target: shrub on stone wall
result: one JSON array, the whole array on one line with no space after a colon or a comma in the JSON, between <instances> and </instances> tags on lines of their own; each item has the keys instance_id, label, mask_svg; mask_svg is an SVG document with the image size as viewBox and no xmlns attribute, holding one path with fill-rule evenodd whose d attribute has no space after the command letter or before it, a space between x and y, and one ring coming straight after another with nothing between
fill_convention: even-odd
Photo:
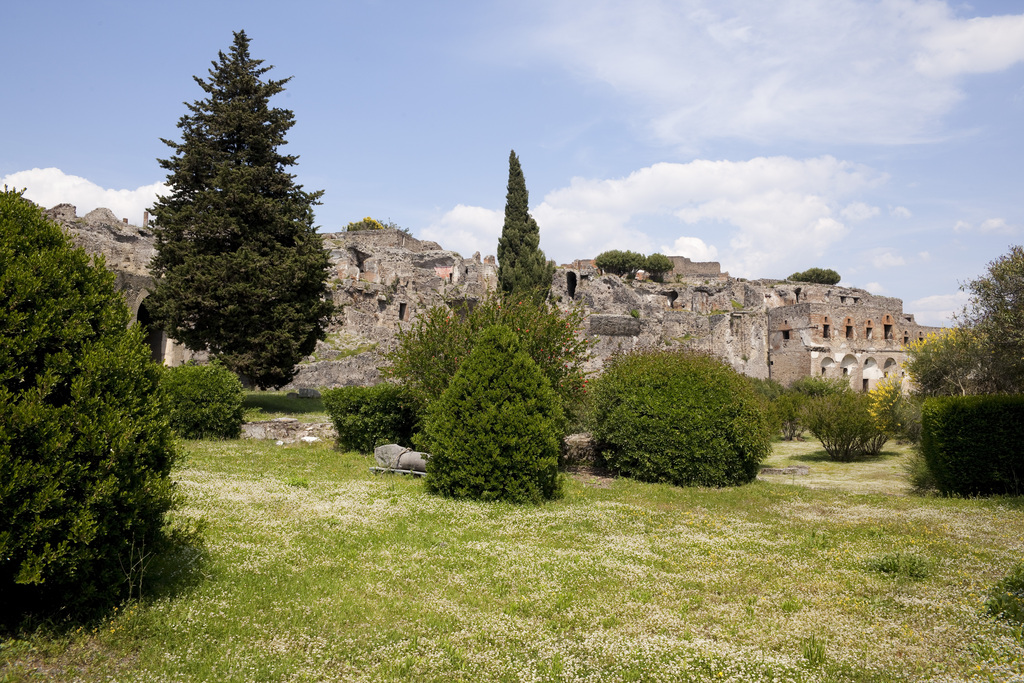
<instances>
[{"instance_id":1,"label":"shrub on stone wall","mask_svg":"<svg viewBox=\"0 0 1024 683\"><path fill-rule=\"evenodd\" d=\"M1024 422L1024 396L993 395L989 396L958 396L929 398L923 404L921 450L942 494L969 495L1008 494L1017 495L1024 493Z\"/></svg>"},{"instance_id":2,"label":"shrub on stone wall","mask_svg":"<svg viewBox=\"0 0 1024 683\"><path fill-rule=\"evenodd\" d=\"M102 605L126 597L140 579L136 563L160 547L165 512L173 506L170 472L176 453L158 387L160 375L138 325L129 326L130 314L101 258L92 263L84 251L73 247L58 226L45 220L40 210L13 191L0 192L0 592L0 620L16 619L23 609L82 608Z\"/></svg>"},{"instance_id":3,"label":"shrub on stone wall","mask_svg":"<svg viewBox=\"0 0 1024 683\"><path fill-rule=\"evenodd\" d=\"M406 387L385 382L371 387L352 386L323 390L322 400L338 434L337 441L339 448L367 453L372 452L376 446L389 443L395 443L412 448L412 438L418 419L417 402Z\"/></svg>"},{"instance_id":4,"label":"shrub on stone wall","mask_svg":"<svg viewBox=\"0 0 1024 683\"><path fill-rule=\"evenodd\" d=\"M167 369L161 385L167 396L171 426L180 437L189 439L212 438L233 439L239 436L244 416L243 402L244 394L242 384L236 375L219 363L215 362L208 365L189 364Z\"/></svg>"},{"instance_id":5,"label":"shrub on stone wall","mask_svg":"<svg viewBox=\"0 0 1024 683\"><path fill-rule=\"evenodd\" d=\"M746 379L719 359L684 351L647 351L614 357L607 363L603 374L594 384L592 395L592 431L607 465L620 474L645 481L720 487L748 483L756 477L763 459L769 454L774 430L766 403Z\"/></svg>"},{"instance_id":6,"label":"shrub on stone wall","mask_svg":"<svg viewBox=\"0 0 1024 683\"><path fill-rule=\"evenodd\" d=\"M485 331L440 398L431 404L426 419L426 437L431 456L427 463L426 489L450 497L517 502L535 502L555 497L559 492L558 464L562 419L560 403L543 372L525 351L515 333L505 325L495 325Z\"/></svg>"}]
</instances>

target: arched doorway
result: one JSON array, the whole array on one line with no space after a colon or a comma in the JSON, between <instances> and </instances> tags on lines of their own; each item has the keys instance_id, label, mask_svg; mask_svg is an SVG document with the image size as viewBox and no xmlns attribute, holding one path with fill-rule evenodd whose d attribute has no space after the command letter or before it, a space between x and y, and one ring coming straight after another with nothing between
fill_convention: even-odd
<instances>
[{"instance_id":1,"label":"arched doorway","mask_svg":"<svg viewBox=\"0 0 1024 683\"><path fill-rule=\"evenodd\" d=\"M835 361L829 357L825 357L821 362L820 372L821 376L830 376L830 372L835 365Z\"/></svg>"},{"instance_id":2,"label":"arched doorway","mask_svg":"<svg viewBox=\"0 0 1024 683\"><path fill-rule=\"evenodd\" d=\"M166 338L162 330L154 325L144 302L140 304L137 317L138 322L143 328L146 342L150 349L152 360L158 363L164 362Z\"/></svg>"}]
</instances>

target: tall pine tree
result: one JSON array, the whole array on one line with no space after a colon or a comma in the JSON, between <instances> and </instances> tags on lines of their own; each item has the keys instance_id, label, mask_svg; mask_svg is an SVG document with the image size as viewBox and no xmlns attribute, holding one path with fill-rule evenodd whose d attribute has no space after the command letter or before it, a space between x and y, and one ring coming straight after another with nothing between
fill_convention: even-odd
<instances>
[{"instance_id":1,"label":"tall pine tree","mask_svg":"<svg viewBox=\"0 0 1024 683\"><path fill-rule=\"evenodd\" d=\"M193 77L208 97L187 105L189 112L180 118L181 142L161 140L175 151L172 158L158 161L168 171L169 196L159 196L153 210L158 251L150 266L158 284L146 302L154 323L192 350L206 350L259 387L281 387L293 378L298 360L312 352L318 339L323 339L333 308L326 286L329 261L313 222L313 209L323 192L305 192L286 169L295 165L298 157L277 152L295 121L291 110L269 107L269 101L291 79L267 80L261 78L271 69L249 55L249 38L240 30L227 56L221 52L209 71L209 80Z\"/></svg>"},{"instance_id":2,"label":"tall pine tree","mask_svg":"<svg viewBox=\"0 0 1024 683\"><path fill-rule=\"evenodd\" d=\"M497 247L499 289L506 294L533 292L546 295L550 287L554 269L553 265L548 263L543 253L539 248L539 227L528 211L529 197L519 160L513 149L509 159L509 174L503 231Z\"/></svg>"}]
</instances>

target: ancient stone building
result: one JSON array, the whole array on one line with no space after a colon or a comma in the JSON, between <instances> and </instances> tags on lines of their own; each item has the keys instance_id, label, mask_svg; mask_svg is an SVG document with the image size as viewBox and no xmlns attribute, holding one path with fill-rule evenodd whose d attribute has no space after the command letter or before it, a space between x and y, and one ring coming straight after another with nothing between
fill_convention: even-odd
<instances>
[{"instance_id":1,"label":"ancient stone building","mask_svg":"<svg viewBox=\"0 0 1024 683\"><path fill-rule=\"evenodd\" d=\"M937 329L918 325L911 314L903 313L901 300L846 287L767 280L752 281L730 278L717 263L693 262L684 257L671 257L675 266L662 283L629 281L595 270L592 261L580 260L555 270L551 295L561 308L582 305L586 314L585 334L594 341L594 356L587 369L598 372L610 354L644 348L688 348L714 354L749 376L774 379L786 385L804 376L847 377L854 389L869 390L885 375L903 376L904 345ZM380 380L381 353L393 347L400 331L412 325L419 315L434 305L472 304L497 287L497 269L492 255L482 259L478 253L467 259L432 242L419 240L398 229L323 234L331 265L329 288L337 310L327 338L301 366L290 388L372 384ZM103 254L136 319L148 324L145 301L153 282L146 268L154 252L154 237L146 228L128 225L103 208L78 219L73 206L63 204L47 212L64 226L76 242L92 253ZM148 335L154 358L175 366L191 355L152 327Z\"/></svg>"}]
</instances>

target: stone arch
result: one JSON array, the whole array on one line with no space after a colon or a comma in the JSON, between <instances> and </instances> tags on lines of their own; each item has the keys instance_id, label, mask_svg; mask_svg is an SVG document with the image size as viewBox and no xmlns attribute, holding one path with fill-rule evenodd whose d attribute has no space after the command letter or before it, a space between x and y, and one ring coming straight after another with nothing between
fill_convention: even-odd
<instances>
[{"instance_id":1,"label":"stone arch","mask_svg":"<svg viewBox=\"0 0 1024 683\"><path fill-rule=\"evenodd\" d=\"M898 369L898 364L895 359L890 357L885 360L883 367L883 377L889 377L890 375L895 376Z\"/></svg>"},{"instance_id":2,"label":"stone arch","mask_svg":"<svg viewBox=\"0 0 1024 683\"><path fill-rule=\"evenodd\" d=\"M139 305L137 312L137 320L143 328L145 339L150 351L150 355L152 360L158 363L162 363L165 357L167 345L167 338L163 331L154 324L144 300Z\"/></svg>"},{"instance_id":3,"label":"stone arch","mask_svg":"<svg viewBox=\"0 0 1024 683\"><path fill-rule=\"evenodd\" d=\"M878 380L882 378L882 370L878 365L877 361L872 356L865 360L862 373L862 390L866 392L873 389Z\"/></svg>"},{"instance_id":4,"label":"stone arch","mask_svg":"<svg viewBox=\"0 0 1024 683\"><path fill-rule=\"evenodd\" d=\"M843 376L850 376L854 374L854 370L858 367L858 362L855 356L851 354L847 354L842 360L840 364L841 374Z\"/></svg>"},{"instance_id":5,"label":"stone arch","mask_svg":"<svg viewBox=\"0 0 1024 683\"><path fill-rule=\"evenodd\" d=\"M820 372L821 376L827 377L834 373L833 369L836 365L835 361L830 357L826 357L822 359L820 367Z\"/></svg>"}]
</instances>

